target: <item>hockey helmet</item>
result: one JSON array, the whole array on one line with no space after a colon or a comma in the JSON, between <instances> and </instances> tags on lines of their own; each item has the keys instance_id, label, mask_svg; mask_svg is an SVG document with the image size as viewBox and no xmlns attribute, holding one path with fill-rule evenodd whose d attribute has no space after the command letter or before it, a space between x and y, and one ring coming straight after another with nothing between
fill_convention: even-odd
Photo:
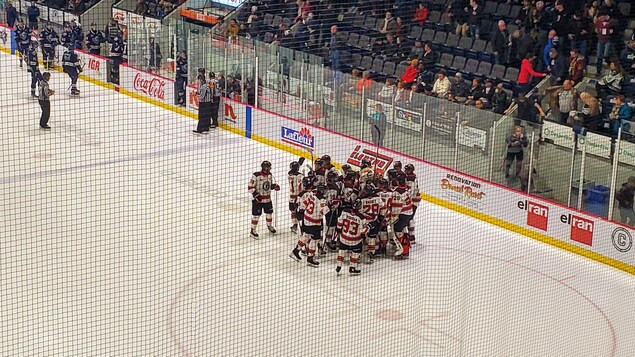
<instances>
[{"instance_id":1,"label":"hockey helmet","mask_svg":"<svg viewBox=\"0 0 635 357\"><path fill-rule=\"evenodd\" d=\"M316 186L316 191L318 195L322 196L326 193L327 189L327 186L325 184L321 183Z\"/></svg>"},{"instance_id":2,"label":"hockey helmet","mask_svg":"<svg viewBox=\"0 0 635 357\"><path fill-rule=\"evenodd\" d=\"M338 181L339 177L339 175L334 171L329 171L326 176L326 177L328 181Z\"/></svg>"},{"instance_id":3,"label":"hockey helmet","mask_svg":"<svg viewBox=\"0 0 635 357\"><path fill-rule=\"evenodd\" d=\"M348 173L348 172L352 171L352 167L350 165L346 164L342 165L342 170L344 173Z\"/></svg>"},{"instance_id":4,"label":"hockey helmet","mask_svg":"<svg viewBox=\"0 0 635 357\"><path fill-rule=\"evenodd\" d=\"M395 180L398 176L398 172L395 168L387 170L387 176L390 181Z\"/></svg>"},{"instance_id":5,"label":"hockey helmet","mask_svg":"<svg viewBox=\"0 0 635 357\"><path fill-rule=\"evenodd\" d=\"M263 172L270 172L272 164L268 161L263 161L261 164L261 168Z\"/></svg>"},{"instance_id":6,"label":"hockey helmet","mask_svg":"<svg viewBox=\"0 0 635 357\"><path fill-rule=\"evenodd\" d=\"M307 190L312 188L315 181L315 177L313 176L307 176L302 179L302 185L304 189L308 189Z\"/></svg>"},{"instance_id":7,"label":"hockey helmet","mask_svg":"<svg viewBox=\"0 0 635 357\"><path fill-rule=\"evenodd\" d=\"M319 167L321 167L323 164L324 163L322 159L320 158L319 158L315 160L315 164L316 168Z\"/></svg>"},{"instance_id":8,"label":"hockey helmet","mask_svg":"<svg viewBox=\"0 0 635 357\"><path fill-rule=\"evenodd\" d=\"M375 186L370 182L368 182L364 187L363 192L364 190L364 195L367 197L372 196L375 192Z\"/></svg>"},{"instance_id":9,"label":"hockey helmet","mask_svg":"<svg viewBox=\"0 0 635 357\"><path fill-rule=\"evenodd\" d=\"M393 168L396 170L400 171L402 168L403 167L401 161L395 161L393 165Z\"/></svg>"},{"instance_id":10,"label":"hockey helmet","mask_svg":"<svg viewBox=\"0 0 635 357\"><path fill-rule=\"evenodd\" d=\"M414 172L414 166L411 164L407 164L404 168L404 172L408 174L410 174Z\"/></svg>"},{"instance_id":11,"label":"hockey helmet","mask_svg":"<svg viewBox=\"0 0 635 357\"><path fill-rule=\"evenodd\" d=\"M290 163L290 170L293 172L298 172L300 167L300 166L299 162L295 161L294 161Z\"/></svg>"},{"instance_id":12,"label":"hockey helmet","mask_svg":"<svg viewBox=\"0 0 635 357\"><path fill-rule=\"evenodd\" d=\"M363 159L362 158L360 167L362 168L366 168L371 166L372 165L370 160L368 159Z\"/></svg>"},{"instance_id":13,"label":"hockey helmet","mask_svg":"<svg viewBox=\"0 0 635 357\"><path fill-rule=\"evenodd\" d=\"M321 159L322 159L322 161L326 164L330 164L331 158L329 155L323 155Z\"/></svg>"},{"instance_id":14,"label":"hockey helmet","mask_svg":"<svg viewBox=\"0 0 635 357\"><path fill-rule=\"evenodd\" d=\"M377 184L379 188L388 188L389 186L389 182L388 180L384 178L381 178L377 180Z\"/></svg>"}]
</instances>

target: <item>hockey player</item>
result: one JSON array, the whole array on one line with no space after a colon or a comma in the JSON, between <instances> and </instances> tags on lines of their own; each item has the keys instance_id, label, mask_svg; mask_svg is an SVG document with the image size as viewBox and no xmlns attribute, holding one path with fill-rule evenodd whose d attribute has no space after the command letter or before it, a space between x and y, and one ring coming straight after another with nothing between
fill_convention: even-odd
<instances>
[{"instance_id":1,"label":"hockey player","mask_svg":"<svg viewBox=\"0 0 635 357\"><path fill-rule=\"evenodd\" d=\"M58 35L54 29L53 30L52 25L50 22L46 24L46 28L41 32L40 37L40 42L42 49L43 61L45 70L50 70L54 69L55 49L58 44L60 44L60 40Z\"/></svg>"},{"instance_id":2,"label":"hockey player","mask_svg":"<svg viewBox=\"0 0 635 357\"><path fill-rule=\"evenodd\" d=\"M188 61L186 52L182 51L179 55L176 62L175 79L175 85L176 103L181 106L185 106L185 97L188 74Z\"/></svg>"},{"instance_id":3,"label":"hockey player","mask_svg":"<svg viewBox=\"0 0 635 357\"><path fill-rule=\"evenodd\" d=\"M63 31L61 35L60 40L62 46L68 48L75 43L74 33L73 33L69 23L65 23L63 29Z\"/></svg>"},{"instance_id":4,"label":"hockey player","mask_svg":"<svg viewBox=\"0 0 635 357\"><path fill-rule=\"evenodd\" d=\"M371 161L367 159L362 159L360 167L359 176L359 187L361 191L368 181L372 182L374 178L374 172L371 163Z\"/></svg>"},{"instance_id":5,"label":"hockey player","mask_svg":"<svg viewBox=\"0 0 635 357\"><path fill-rule=\"evenodd\" d=\"M26 60L26 56L31 42L31 30L25 25L23 20L19 18L15 31L15 38L17 49L19 52L19 60L20 68L24 67L23 66L23 60Z\"/></svg>"},{"instance_id":6,"label":"hockey player","mask_svg":"<svg viewBox=\"0 0 635 357\"><path fill-rule=\"evenodd\" d=\"M386 252L386 247L388 240L388 225L396 220L394 202L396 194L390 187L388 180L384 178L377 179L378 188L376 195L381 198L382 202L380 210L381 217L378 246L375 252L375 256L385 256Z\"/></svg>"},{"instance_id":7,"label":"hockey player","mask_svg":"<svg viewBox=\"0 0 635 357\"><path fill-rule=\"evenodd\" d=\"M104 32L107 42L112 43L115 37L118 37L123 36L123 32L121 27L115 18L113 17L105 27Z\"/></svg>"},{"instance_id":8,"label":"hockey player","mask_svg":"<svg viewBox=\"0 0 635 357\"><path fill-rule=\"evenodd\" d=\"M109 57L111 64L111 75L110 82L117 84L119 84L119 67L123 61L123 57L122 59L124 49L123 46L123 41L121 36L114 36L110 44Z\"/></svg>"},{"instance_id":9,"label":"hockey player","mask_svg":"<svg viewBox=\"0 0 635 357\"><path fill-rule=\"evenodd\" d=\"M367 183L364 188L360 197L360 201L361 205L359 209L359 213L367 222L377 222L377 227L379 227L379 223L383 221L382 213L385 213L383 200L377 193L376 189L372 183ZM373 263L377 243L376 241L377 233L371 238L369 238L367 248L368 263Z\"/></svg>"},{"instance_id":10,"label":"hockey player","mask_svg":"<svg viewBox=\"0 0 635 357\"><path fill-rule=\"evenodd\" d=\"M319 158L315 160L314 164L313 173L317 179L317 183L320 184L326 184L326 168L324 167L324 163L322 159L323 158Z\"/></svg>"},{"instance_id":11,"label":"hockey player","mask_svg":"<svg viewBox=\"0 0 635 357\"><path fill-rule=\"evenodd\" d=\"M266 224L269 232L276 233L276 230L273 226L272 218L273 210L273 206L271 198L271 190L280 191L280 186L273 182L273 178L271 172L271 164L268 160L261 163L261 171L255 172L252 176L249 182L248 189L253 198L252 201L252 214L250 236L255 239L259 239L259 235L256 231L260 216L261 216L264 209L266 220Z\"/></svg>"},{"instance_id":12,"label":"hockey player","mask_svg":"<svg viewBox=\"0 0 635 357\"><path fill-rule=\"evenodd\" d=\"M101 30L97 30L96 23L92 22L90 28L90 29L86 37L86 43L88 48L88 52L95 55L100 55L101 51L101 45L107 41L105 35Z\"/></svg>"},{"instance_id":13,"label":"hockey player","mask_svg":"<svg viewBox=\"0 0 635 357\"><path fill-rule=\"evenodd\" d=\"M325 194L330 211L325 216L326 221L325 244L332 251L336 251L337 246L334 240L338 217L340 213L341 203L342 186L339 175L334 171L328 171L326 178L327 181L326 186L326 192ZM323 254L322 249L320 249L320 254Z\"/></svg>"},{"instance_id":14,"label":"hockey player","mask_svg":"<svg viewBox=\"0 0 635 357\"><path fill-rule=\"evenodd\" d=\"M37 53L38 43L36 40L32 40L30 46L28 47L26 55L27 59L28 72L31 74L31 97L37 97L36 90L36 86L38 82L42 80L42 75L39 69L38 52Z\"/></svg>"},{"instance_id":15,"label":"hockey player","mask_svg":"<svg viewBox=\"0 0 635 357\"><path fill-rule=\"evenodd\" d=\"M406 176L406 181L411 193L413 212L413 217L410 221L408 230L409 232L409 237L411 244L415 244L415 223L414 217L417 211L417 209L421 201L420 191L418 186L418 182L416 174L414 172L414 166L411 164L407 164L404 168L404 172Z\"/></svg>"},{"instance_id":16,"label":"hockey player","mask_svg":"<svg viewBox=\"0 0 635 357\"><path fill-rule=\"evenodd\" d=\"M290 229L296 235L298 231L298 221L296 215L298 204L298 195L303 189L302 183L304 176L300 171L301 162L293 161L290 165L290 171L288 172L289 192L289 208L291 215L292 225Z\"/></svg>"},{"instance_id":17,"label":"hockey player","mask_svg":"<svg viewBox=\"0 0 635 357\"><path fill-rule=\"evenodd\" d=\"M71 80L71 96L77 96L81 93L77 88L77 82L79 75L83 70L82 66L77 55L74 50L74 47L71 45L66 52L64 52L62 59L62 65L64 73L68 75Z\"/></svg>"},{"instance_id":18,"label":"hockey player","mask_svg":"<svg viewBox=\"0 0 635 357\"><path fill-rule=\"evenodd\" d=\"M302 227L303 234L292 251L289 256L296 261L301 261L300 251L305 248L307 252L307 265L313 267L319 266L319 262L315 261L315 253L318 242L322 240L322 230L324 217L329 211L325 195L326 191L326 185L322 184L318 184L315 191L316 192L308 191L303 195L298 207L297 218L302 221Z\"/></svg>"},{"instance_id":19,"label":"hockey player","mask_svg":"<svg viewBox=\"0 0 635 357\"><path fill-rule=\"evenodd\" d=\"M337 256L337 264L336 271L339 276L346 255L350 253L350 257L349 274L354 276L362 273L358 268L362 251L364 237L368 234L369 236L377 232L379 227L376 221L370 222L362 215L360 211L362 204L360 201L356 201L351 208L344 211L340 216L337 223L337 228L340 238L340 244Z\"/></svg>"},{"instance_id":20,"label":"hockey player","mask_svg":"<svg viewBox=\"0 0 635 357\"><path fill-rule=\"evenodd\" d=\"M123 48L122 55L122 59L123 63L128 63L128 47L127 36L123 36L122 38Z\"/></svg>"},{"instance_id":21,"label":"hockey player","mask_svg":"<svg viewBox=\"0 0 635 357\"><path fill-rule=\"evenodd\" d=\"M77 49L83 49L84 35L83 29L81 28L75 19L73 19L70 23L70 28L72 35L74 47Z\"/></svg>"},{"instance_id":22,"label":"hockey player","mask_svg":"<svg viewBox=\"0 0 635 357\"><path fill-rule=\"evenodd\" d=\"M413 216L412 199L412 195L408 186L405 175L398 177L396 182L398 186L395 189L396 194L394 198L393 205L397 213L397 219L393 226L398 244L402 244L402 252L398 250L395 254L396 259L407 259L409 256L410 241L408 235L408 226Z\"/></svg>"},{"instance_id":23,"label":"hockey player","mask_svg":"<svg viewBox=\"0 0 635 357\"><path fill-rule=\"evenodd\" d=\"M359 195L357 188L357 175L354 171L349 171L344 174L342 182L342 207L350 207L357 199Z\"/></svg>"}]
</instances>

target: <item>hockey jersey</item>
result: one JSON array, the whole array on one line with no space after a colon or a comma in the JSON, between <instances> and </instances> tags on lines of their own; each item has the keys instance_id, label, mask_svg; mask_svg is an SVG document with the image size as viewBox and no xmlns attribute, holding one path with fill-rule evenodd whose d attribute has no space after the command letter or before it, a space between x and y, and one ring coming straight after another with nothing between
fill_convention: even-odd
<instances>
[{"instance_id":1,"label":"hockey jersey","mask_svg":"<svg viewBox=\"0 0 635 357\"><path fill-rule=\"evenodd\" d=\"M303 219L303 226L322 226L324 216L330 211L327 202L325 198L319 198L316 194L311 191L307 191L301 198L300 202L299 209L304 212Z\"/></svg>"},{"instance_id":2,"label":"hockey jersey","mask_svg":"<svg viewBox=\"0 0 635 357\"><path fill-rule=\"evenodd\" d=\"M411 193L411 197L413 206L418 206L420 203L421 199L417 176L413 173L406 176L407 184L409 188Z\"/></svg>"},{"instance_id":3,"label":"hockey jersey","mask_svg":"<svg viewBox=\"0 0 635 357\"><path fill-rule=\"evenodd\" d=\"M296 203L298 199L298 195L303 189L302 184L302 180L305 176L299 172L295 173L290 171L288 174L289 192L289 203Z\"/></svg>"},{"instance_id":4,"label":"hockey jersey","mask_svg":"<svg viewBox=\"0 0 635 357\"><path fill-rule=\"evenodd\" d=\"M33 46L29 46L28 50L27 51L27 65L32 68L37 70L39 64L38 61L38 54L37 47Z\"/></svg>"},{"instance_id":5,"label":"hockey jersey","mask_svg":"<svg viewBox=\"0 0 635 357\"><path fill-rule=\"evenodd\" d=\"M187 79L188 74L188 63L187 59L179 58L178 58L176 62L176 74L177 80L179 77Z\"/></svg>"},{"instance_id":6,"label":"hockey jersey","mask_svg":"<svg viewBox=\"0 0 635 357\"><path fill-rule=\"evenodd\" d=\"M354 246L360 244L368 230L368 221L361 216L351 211L345 211L340 216L338 220L337 227L338 232L340 232L340 242L349 246Z\"/></svg>"},{"instance_id":7,"label":"hockey jersey","mask_svg":"<svg viewBox=\"0 0 635 357\"><path fill-rule=\"evenodd\" d=\"M261 203L267 203L271 202L271 192L273 184L273 179L271 174L260 171L254 173L251 178L249 182L248 189L249 193L253 196L258 195L258 201Z\"/></svg>"},{"instance_id":8,"label":"hockey jersey","mask_svg":"<svg viewBox=\"0 0 635 357\"><path fill-rule=\"evenodd\" d=\"M124 49L123 47L123 43L121 39L121 38L116 37L118 38L114 38L110 45L109 53L109 57L113 58L114 57L121 57L123 53Z\"/></svg>"},{"instance_id":9,"label":"hockey jersey","mask_svg":"<svg viewBox=\"0 0 635 357\"><path fill-rule=\"evenodd\" d=\"M55 30L51 29L45 29L41 32L40 37L40 43L43 49L46 50L53 50L58 43L59 45L59 37Z\"/></svg>"},{"instance_id":10,"label":"hockey jersey","mask_svg":"<svg viewBox=\"0 0 635 357\"><path fill-rule=\"evenodd\" d=\"M62 66L65 73L72 74L76 74L77 72L81 72L81 64L77 55L74 51L68 50L63 54L62 59Z\"/></svg>"},{"instance_id":11,"label":"hockey jersey","mask_svg":"<svg viewBox=\"0 0 635 357\"><path fill-rule=\"evenodd\" d=\"M385 212L383 199L377 195L373 195L371 196L362 198L361 200L362 204L360 214L363 218L369 221L376 220L381 213Z\"/></svg>"},{"instance_id":12,"label":"hockey jersey","mask_svg":"<svg viewBox=\"0 0 635 357\"><path fill-rule=\"evenodd\" d=\"M411 197L412 195L408 186L399 186L394 190L396 194L395 195L393 201L393 205L395 209L395 213L398 215L413 215L412 199Z\"/></svg>"},{"instance_id":13,"label":"hockey jersey","mask_svg":"<svg viewBox=\"0 0 635 357\"><path fill-rule=\"evenodd\" d=\"M89 50L97 51L101 48L101 44L105 42L106 38L103 32L98 30L90 30L86 36L86 40L87 46Z\"/></svg>"},{"instance_id":14,"label":"hockey jersey","mask_svg":"<svg viewBox=\"0 0 635 357\"><path fill-rule=\"evenodd\" d=\"M25 47L29 46L31 39L31 35L30 37L31 32L29 28L25 26L17 26L15 30L15 36L16 42L23 48L27 48Z\"/></svg>"},{"instance_id":15,"label":"hockey jersey","mask_svg":"<svg viewBox=\"0 0 635 357\"><path fill-rule=\"evenodd\" d=\"M380 214L387 220L394 221L399 213L399 210L395 207L394 203L397 198L396 192L391 190L381 190L376 193L382 200L382 206L380 210Z\"/></svg>"}]
</instances>

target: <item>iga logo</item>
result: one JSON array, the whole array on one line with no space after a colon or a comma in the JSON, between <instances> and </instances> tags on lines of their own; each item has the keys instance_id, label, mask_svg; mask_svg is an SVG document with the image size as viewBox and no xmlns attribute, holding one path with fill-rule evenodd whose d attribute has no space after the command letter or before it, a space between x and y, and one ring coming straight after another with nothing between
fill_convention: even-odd
<instances>
[{"instance_id":1,"label":"iga logo","mask_svg":"<svg viewBox=\"0 0 635 357\"><path fill-rule=\"evenodd\" d=\"M98 72L100 71L100 62L92 58L89 58L87 66L89 70L92 70Z\"/></svg>"},{"instance_id":2,"label":"iga logo","mask_svg":"<svg viewBox=\"0 0 635 357\"><path fill-rule=\"evenodd\" d=\"M157 78L153 78L149 80L142 77L141 73L137 73L134 78L133 85L134 89L147 95L161 100L165 100L165 81Z\"/></svg>"},{"instance_id":3,"label":"iga logo","mask_svg":"<svg viewBox=\"0 0 635 357\"><path fill-rule=\"evenodd\" d=\"M560 216L560 221L570 226L570 239L577 242L590 246L592 246L593 238L594 226L594 222L585 218L577 216L578 215L569 214Z\"/></svg>"},{"instance_id":4,"label":"iga logo","mask_svg":"<svg viewBox=\"0 0 635 357\"><path fill-rule=\"evenodd\" d=\"M388 169L393 161L393 158L378 153L372 150L364 149L360 151L362 145L357 145L351 153L347 159L347 163L356 166L361 167L362 160L366 159L370 161L372 165L377 167L376 171L378 175L383 175L384 171Z\"/></svg>"},{"instance_id":5,"label":"iga logo","mask_svg":"<svg viewBox=\"0 0 635 357\"><path fill-rule=\"evenodd\" d=\"M549 207L530 201L524 200L526 201L518 201L517 205L519 209L527 211L527 225L547 232L549 211Z\"/></svg>"},{"instance_id":6,"label":"iga logo","mask_svg":"<svg viewBox=\"0 0 635 357\"><path fill-rule=\"evenodd\" d=\"M236 123L237 118L233 105L229 103L225 103L224 106L224 119L231 122Z\"/></svg>"},{"instance_id":7,"label":"iga logo","mask_svg":"<svg viewBox=\"0 0 635 357\"><path fill-rule=\"evenodd\" d=\"M289 128L282 126L281 129L281 141L292 145L311 150L315 149L315 139L308 128L304 127L299 131ZM227 109L227 105L225 108Z\"/></svg>"},{"instance_id":8,"label":"iga logo","mask_svg":"<svg viewBox=\"0 0 635 357\"><path fill-rule=\"evenodd\" d=\"M613 232L611 236L614 247L620 252L628 252L632 248L633 242L632 236L628 230L621 227L617 227Z\"/></svg>"}]
</instances>

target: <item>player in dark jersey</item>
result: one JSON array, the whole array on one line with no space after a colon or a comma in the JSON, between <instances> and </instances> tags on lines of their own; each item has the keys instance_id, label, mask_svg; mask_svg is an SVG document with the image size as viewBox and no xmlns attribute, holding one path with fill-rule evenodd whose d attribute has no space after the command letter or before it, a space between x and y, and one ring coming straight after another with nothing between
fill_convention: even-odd
<instances>
[{"instance_id":1,"label":"player in dark jersey","mask_svg":"<svg viewBox=\"0 0 635 357\"><path fill-rule=\"evenodd\" d=\"M41 32L40 37L40 43L42 51L43 59L44 66L45 70L50 70L54 68L55 51L55 47L60 44L60 40L58 34L52 27L50 22L46 24L46 28Z\"/></svg>"},{"instance_id":2,"label":"player in dark jersey","mask_svg":"<svg viewBox=\"0 0 635 357\"><path fill-rule=\"evenodd\" d=\"M31 30L25 25L23 20L19 19L17 25L15 29L15 38L17 49L19 52L19 58L20 68L24 67L23 66L23 60L26 60L27 53L31 42Z\"/></svg>"},{"instance_id":3,"label":"player in dark jersey","mask_svg":"<svg viewBox=\"0 0 635 357\"><path fill-rule=\"evenodd\" d=\"M106 42L106 38L104 33L96 28L96 23L93 22L89 31L86 36L86 43L88 48L88 52L96 55L100 55L101 51L101 45Z\"/></svg>"},{"instance_id":4,"label":"player in dark jersey","mask_svg":"<svg viewBox=\"0 0 635 357\"><path fill-rule=\"evenodd\" d=\"M296 213L298 205L298 194L303 191L302 183L304 176L299 170L300 170L301 163L297 161L293 161L290 165L290 171L288 172L289 194L289 208L291 215L292 225L290 229L292 232L297 234L298 230L298 221L296 217Z\"/></svg>"},{"instance_id":5,"label":"player in dark jersey","mask_svg":"<svg viewBox=\"0 0 635 357\"><path fill-rule=\"evenodd\" d=\"M123 61L123 54L124 50L123 41L121 36L114 36L110 44L109 56L109 60L111 64L111 74L110 78L112 83L119 84L119 67Z\"/></svg>"},{"instance_id":6,"label":"player in dark jersey","mask_svg":"<svg viewBox=\"0 0 635 357\"><path fill-rule=\"evenodd\" d=\"M26 53L27 61L28 71L31 75L31 97L37 97L36 90L36 86L42 79L42 75L39 69L38 52L37 50L38 46L38 41L33 40L28 48Z\"/></svg>"},{"instance_id":7,"label":"player in dark jersey","mask_svg":"<svg viewBox=\"0 0 635 357\"><path fill-rule=\"evenodd\" d=\"M77 88L77 82L79 75L83 71L82 66L77 55L74 50L74 47L71 45L68 49L63 55L62 60L62 65L64 73L68 75L71 80L71 95L77 96L81 93Z\"/></svg>"}]
</instances>

